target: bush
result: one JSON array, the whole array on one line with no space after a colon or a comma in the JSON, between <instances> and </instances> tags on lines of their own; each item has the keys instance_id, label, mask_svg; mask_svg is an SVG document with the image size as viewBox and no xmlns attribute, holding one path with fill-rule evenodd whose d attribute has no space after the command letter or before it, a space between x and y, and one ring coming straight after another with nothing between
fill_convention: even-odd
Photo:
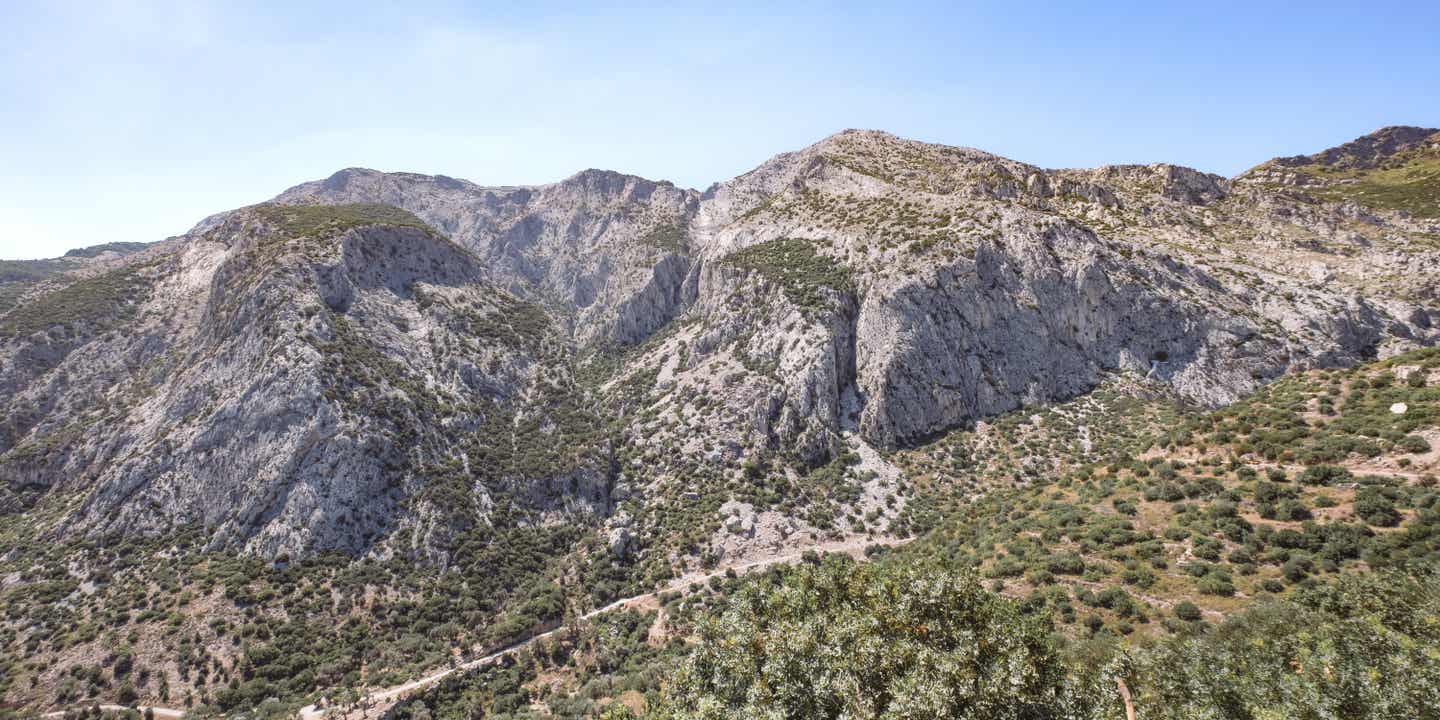
<instances>
[{"instance_id":1,"label":"bush","mask_svg":"<svg viewBox=\"0 0 1440 720\"><path fill-rule=\"evenodd\" d=\"M1347 469L1337 466L1321 464L1306 468L1300 475L1298 479L1302 484L1318 486L1331 485L1351 481L1353 477L1352 473Z\"/></svg>"},{"instance_id":2,"label":"bush","mask_svg":"<svg viewBox=\"0 0 1440 720\"><path fill-rule=\"evenodd\" d=\"M1174 613L1179 619L1191 622L1200 620L1203 616L1200 608L1190 601L1182 601L1175 606Z\"/></svg>"},{"instance_id":3,"label":"bush","mask_svg":"<svg viewBox=\"0 0 1440 720\"><path fill-rule=\"evenodd\" d=\"M1200 579L1196 586L1199 592L1206 595L1225 596L1231 596L1235 594L1235 588L1228 574L1218 573L1211 573Z\"/></svg>"},{"instance_id":4,"label":"bush","mask_svg":"<svg viewBox=\"0 0 1440 720\"><path fill-rule=\"evenodd\" d=\"M1289 583L1297 583L1305 579L1309 574L1313 568L1313 563L1308 557L1296 556L1286 561L1282 567L1282 573Z\"/></svg>"},{"instance_id":5,"label":"bush","mask_svg":"<svg viewBox=\"0 0 1440 720\"><path fill-rule=\"evenodd\" d=\"M1195 542L1193 549L1194 556L1205 560L1214 562L1220 560L1222 547L1218 542L1208 538Z\"/></svg>"},{"instance_id":6,"label":"bush","mask_svg":"<svg viewBox=\"0 0 1440 720\"><path fill-rule=\"evenodd\" d=\"M1432 448L1425 438L1415 435L1407 435L1396 443L1396 447L1401 451L1412 454L1419 454L1427 452Z\"/></svg>"},{"instance_id":7,"label":"bush","mask_svg":"<svg viewBox=\"0 0 1440 720\"><path fill-rule=\"evenodd\" d=\"M1386 495L1379 488L1367 487L1361 489L1356 496L1354 504L1354 513L1369 525L1380 527L1393 527L1399 524L1401 516L1395 507L1393 500Z\"/></svg>"},{"instance_id":8,"label":"bush","mask_svg":"<svg viewBox=\"0 0 1440 720\"><path fill-rule=\"evenodd\" d=\"M1255 486L1253 494L1254 498L1257 503L1273 504L1286 497L1293 497L1295 493L1294 489L1271 482L1265 481L1260 481Z\"/></svg>"},{"instance_id":9,"label":"bush","mask_svg":"<svg viewBox=\"0 0 1440 720\"><path fill-rule=\"evenodd\" d=\"M1026 572L1025 577L1027 582L1036 587L1039 587L1053 584L1055 581L1053 574L1042 568L1035 568Z\"/></svg>"},{"instance_id":10,"label":"bush","mask_svg":"<svg viewBox=\"0 0 1440 720\"><path fill-rule=\"evenodd\" d=\"M1303 521L1311 518L1312 514L1304 504L1297 499L1289 498L1281 501L1276 507L1275 514L1275 519L1285 521Z\"/></svg>"},{"instance_id":11,"label":"bush","mask_svg":"<svg viewBox=\"0 0 1440 720\"><path fill-rule=\"evenodd\" d=\"M1047 563L1047 571L1057 575L1081 575L1085 570L1085 564L1083 559L1078 555L1071 553L1051 556Z\"/></svg>"}]
</instances>

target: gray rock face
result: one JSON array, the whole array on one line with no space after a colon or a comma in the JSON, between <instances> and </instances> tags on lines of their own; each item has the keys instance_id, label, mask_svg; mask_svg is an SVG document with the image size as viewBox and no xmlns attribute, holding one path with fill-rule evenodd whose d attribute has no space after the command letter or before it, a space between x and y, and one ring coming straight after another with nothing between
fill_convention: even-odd
<instances>
[{"instance_id":1,"label":"gray rock face","mask_svg":"<svg viewBox=\"0 0 1440 720\"><path fill-rule=\"evenodd\" d=\"M53 330L7 345L2 378L30 377L29 387L5 407L11 417L28 404L50 403L50 410L20 442L7 447L0 469L11 488L28 483L88 492L64 526L70 533L159 532L185 524L204 527L215 546L240 547L269 556L332 549L360 552L399 526L422 529L421 554L444 554L444 536L454 528L485 522L493 495L507 495L531 512L595 514L608 509L605 450L598 448L592 461L519 471L502 464L459 474L445 469L450 459L485 453L484 443L510 442L509 433L544 397L563 395L568 381L565 342L542 311L490 285L481 264L465 250L425 230L387 225L360 226L329 237L291 237L258 214L240 210L161 256L143 313L125 332L97 336L57 361L36 365L23 351L36 345L51 347ZM447 486L459 486L464 503L437 502ZM530 442L547 442L543 427Z\"/></svg>"},{"instance_id":2,"label":"gray rock face","mask_svg":"<svg viewBox=\"0 0 1440 720\"><path fill-rule=\"evenodd\" d=\"M1341 363L1372 355L1387 326L1380 311L1365 301L1331 307L1307 307L1302 326L1324 340L1317 349L1267 331L1265 315L1251 315L1246 292L1225 291L1214 278L1188 267L1117 256L1092 234L1072 225L1036 232L1019 231L977 245L974 260L939 266L921 276L871 291L862 306L857 325L858 385L867 402L860 424L866 438L883 446L910 442L969 420L1078 395L1099 384L1103 374L1122 371L1146 374L1154 363L1157 377L1171 382L1181 394L1208 406L1232 402L1264 381L1303 363ZM1278 308L1276 321L1301 308ZM1208 298L1195 291L1209 288Z\"/></svg>"},{"instance_id":3,"label":"gray rock face","mask_svg":"<svg viewBox=\"0 0 1440 720\"><path fill-rule=\"evenodd\" d=\"M348 168L323 181L302 184L279 195L277 202L297 204L366 202L391 204L410 211L480 257L498 284L523 297L545 304L567 319L570 331L581 345L628 345L640 341L670 320L686 299L681 288L689 267L685 228L698 206L698 192L608 171L588 170L555 184L532 187L484 187L446 177L383 173Z\"/></svg>"},{"instance_id":4,"label":"gray rock face","mask_svg":"<svg viewBox=\"0 0 1440 720\"><path fill-rule=\"evenodd\" d=\"M62 532L162 531L186 524L204 527L215 544L272 556L333 548L361 553L405 528L406 551L444 563L447 544L504 510L509 523L592 522L612 554L626 559L646 546L656 503L699 501L710 483L743 478L745 461L782 456L813 467L856 445L901 446L1002 411L1076 397L1118 371L1158 377L1197 403L1225 404L1286 371L1348 363L1440 341L1440 222L1293 194L1243 177L1234 181L1167 164L1050 171L974 150L911 142L873 131L845 131L701 193L615 173L590 170L550 186L484 187L446 177L349 170L283 192L277 206L304 219L306 205L381 202L411 211L440 235L406 220L291 229L275 208L246 209L209 218L188 235L27 285L18 307L0 316L0 502L14 511L53 491L84 498L61 525ZM76 313L63 323L35 319L46 307ZM626 453L624 484L616 488L617 445ZM1410 140L1366 143L1371 155ZM590 385L573 379L584 359Z\"/></svg>"},{"instance_id":5,"label":"gray rock face","mask_svg":"<svg viewBox=\"0 0 1440 720\"><path fill-rule=\"evenodd\" d=\"M1396 235L1427 232L1427 226L1400 217L1372 218L1373 227L1346 237L1348 207L1316 208L1243 188L1239 198L1225 179L1169 165L1115 167L1089 171L1046 171L976 151L908 142L882 133L847 131L800 152L784 155L706 194L692 228L704 271L688 348L697 370L711 372L700 358L725 352L778 371L754 374L752 392L725 391L738 405L761 408L752 427L767 448L791 447L810 458L835 452L842 426L841 399L853 385L861 436L879 446L911 443L959 424L1019 407L1073 397L1094 387L1106 373L1129 371L1167 379L1182 395L1209 406L1230 402L1283 372L1306 367L1346 364L1414 345L1436 343L1436 305L1426 289L1440 280L1440 257L1433 248L1396 241ZM785 274L757 272L758 285L712 269L737 252L780 240L801 237L828 263L851 268L855 291L832 292L825 313L759 312L753 308L788 305ZM1403 282L1381 285L1354 271L1316 283L1304 264L1315 256L1335 258L1337 267L1385 263L1385 254L1398 254L1414 270ZM1258 230L1276 238L1263 246L1251 239Z\"/></svg>"}]
</instances>

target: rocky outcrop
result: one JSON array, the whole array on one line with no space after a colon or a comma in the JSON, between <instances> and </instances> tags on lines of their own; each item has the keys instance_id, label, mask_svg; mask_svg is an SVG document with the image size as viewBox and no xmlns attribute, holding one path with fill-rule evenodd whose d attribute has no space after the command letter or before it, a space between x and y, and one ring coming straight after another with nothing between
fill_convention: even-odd
<instances>
[{"instance_id":1,"label":"rocky outcrop","mask_svg":"<svg viewBox=\"0 0 1440 720\"><path fill-rule=\"evenodd\" d=\"M1021 231L978 244L973 259L940 266L917 277L870 290L858 320L858 385L865 404L861 427L868 440L887 446L913 442L960 424L1028 405L1039 405L1079 395L1096 386L1109 373L1128 371L1170 381L1183 397L1214 406L1234 401L1268 379L1306 364L1343 364L1374 356L1380 340L1392 329L1381 311L1363 300L1332 307L1273 308L1276 318L1250 312L1248 292L1228 289L1201 270L1148 258L1119 256L1082 227L1059 225L1037 232ZM1307 347L1273 330L1273 321L1293 318L1324 341L1317 347Z\"/></svg>"},{"instance_id":2,"label":"rocky outcrop","mask_svg":"<svg viewBox=\"0 0 1440 720\"><path fill-rule=\"evenodd\" d=\"M689 248L685 229L698 206L699 193L610 171L588 170L554 184L530 187L484 187L442 176L384 173L348 168L322 181L300 185L277 196L276 202L298 204L362 202L390 204L411 211L480 258L497 283L520 296L544 304L569 319L568 328L580 346L632 345L658 329L683 307L682 285L689 269Z\"/></svg>"},{"instance_id":3,"label":"rocky outcrop","mask_svg":"<svg viewBox=\"0 0 1440 720\"><path fill-rule=\"evenodd\" d=\"M598 514L607 511L608 462L604 446L569 449L595 453L580 460L541 453L524 463L495 461L466 474L447 469L455 458L490 456L489 445L512 443L511 433L536 411L529 403L562 404L569 380L566 342L543 311L489 284L486 270L471 253L425 228L366 222L334 232L295 232L264 212L239 211L177 245L161 262L138 320L121 332L92 337L29 382L4 408L12 426L36 402L48 405L40 420L0 458L0 471L11 488L42 482L85 492L84 501L61 528L75 533L161 532L184 525L202 526L215 546L240 547L268 556L327 550L362 552L400 526L424 528L416 552L443 557L452 528L484 523L496 497L505 496L522 512ZM27 372L27 352L52 341L53 329L6 345L5 376ZM526 444L561 441L542 426ZM29 456L43 459L42 472L30 470Z\"/></svg>"},{"instance_id":4,"label":"rocky outcrop","mask_svg":"<svg viewBox=\"0 0 1440 720\"><path fill-rule=\"evenodd\" d=\"M862 438L881 446L905 445L992 414L1082 395L1112 372L1132 372L1167 381L1185 398L1211 406L1231 402L1269 379L1300 368L1343 365L1436 341L1437 308L1423 293L1439 279L1434 250L1392 241L1395 234L1419 229L1404 218L1371 216L1358 230L1343 206L1321 206L1243 187L1239 199L1228 180L1171 165L1119 166L1087 171L1047 171L977 151L928 145L868 131L847 131L708 190L690 228L702 270L689 325L633 365L640 368L683 350L687 361L667 381L727 404L731 414L752 418L744 433L719 425L714 435L762 451L794 453L808 462L821 462L839 450L843 397L853 391ZM1304 260L1326 252L1345 253L1336 266L1403 263L1414 272L1400 283L1375 285L1360 273L1315 280ZM824 287L824 267L846 267L854 287L844 291ZM768 247L801 244L817 258L804 268ZM820 308L796 303L805 283L815 283ZM758 250L777 266L729 262ZM1248 230L1276 238L1262 245L1243 233Z\"/></svg>"}]
</instances>

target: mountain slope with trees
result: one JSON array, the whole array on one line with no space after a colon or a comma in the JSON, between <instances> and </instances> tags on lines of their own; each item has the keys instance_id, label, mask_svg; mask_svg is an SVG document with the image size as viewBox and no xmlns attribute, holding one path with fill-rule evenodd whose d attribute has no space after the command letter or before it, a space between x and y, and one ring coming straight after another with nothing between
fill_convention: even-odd
<instances>
[{"instance_id":1,"label":"mountain slope with trees","mask_svg":"<svg viewBox=\"0 0 1440 720\"><path fill-rule=\"evenodd\" d=\"M1433 386L1429 348L1440 340L1440 225L1426 211L1254 171L1232 180L1166 164L1051 171L982 152L851 129L701 192L595 169L549 185L487 187L452 178L351 169L205 220L188 233L145 247L110 247L13 269L0 310L0 637L5 701L25 712L124 697L205 714L282 715L323 698L354 698L542 633L622 598L816 547L920 538L894 556L939 561L1080 642L1171 636L1260 600L1432 552ZM1434 131L1390 128L1304 162L1360 173L1411 172ZM660 602L681 638L740 578ZM581 653L587 682L617 669Z\"/></svg>"}]
</instances>

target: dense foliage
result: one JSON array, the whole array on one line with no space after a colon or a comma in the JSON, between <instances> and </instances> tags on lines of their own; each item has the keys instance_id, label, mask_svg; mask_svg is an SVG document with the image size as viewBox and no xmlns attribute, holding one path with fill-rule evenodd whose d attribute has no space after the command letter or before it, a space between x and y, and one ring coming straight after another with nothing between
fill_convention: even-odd
<instances>
[{"instance_id":1,"label":"dense foliage","mask_svg":"<svg viewBox=\"0 0 1440 720\"><path fill-rule=\"evenodd\" d=\"M847 559L830 558L818 567L805 566L782 580L780 576L745 586L722 614L700 627L700 643L683 673L674 682L656 716L660 718L1018 718L1084 716L1092 701L1084 688L1072 684L1043 624L1023 617L1014 605L986 591L970 576L924 566L858 565Z\"/></svg>"},{"instance_id":2,"label":"dense foliage","mask_svg":"<svg viewBox=\"0 0 1440 720\"><path fill-rule=\"evenodd\" d=\"M816 252L814 243L808 240L781 238L751 245L726 257L724 261L729 265L758 272L768 280L778 284L790 302L807 311L817 311L826 307L836 293L853 290L853 282L849 269L843 264Z\"/></svg>"},{"instance_id":3,"label":"dense foliage","mask_svg":"<svg viewBox=\"0 0 1440 720\"><path fill-rule=\"evenodd\" d=\"M286 236L293 237L326 237L335 235L351 228L376 224L410 227L434 234L433 229L411 213L400 208L383 204L358 203L354 204L313 205L284 205L264 204L257 207L257 212L271 222L279 225Z\"/></svg>"},{"instance_id":4,"label":"dense foliage","mask_svg":"<svg viewBox=\"0 0 1440 720\"><path fill-rule=\"evenodd\" d=\"M1123 704L1116 679L1124 681L1140 718L1434 718L1440 711L1440 586L1434 575L1412 576L1396 573L1353 576L1242 612L1215 628L1098 656L1065 651L1042 625L1026 618L1013 603L986 591L966 575L919 563L890 563L870 567L828 558L824 565L756 582L741 588L725 611L701 626L700 645L649 717L667 720L683 718L1122 718Z\"/></svg>"},{"instance_id":5,"label":"dense foliage","mask_svg":"<svg viewBox=\"0 0 1440 720\"><path fill-rule=\"evenodd\" d=\"M1397 573L1348 576L1333 584L1304 589L1288 601L1263 604L1197 637L1170 641L1135 653L1128 675L1140 717L1161 720L1188 718L1440 718L1440 583L1435 576L1410 577Z\"/></svg>"}]
</instances>

